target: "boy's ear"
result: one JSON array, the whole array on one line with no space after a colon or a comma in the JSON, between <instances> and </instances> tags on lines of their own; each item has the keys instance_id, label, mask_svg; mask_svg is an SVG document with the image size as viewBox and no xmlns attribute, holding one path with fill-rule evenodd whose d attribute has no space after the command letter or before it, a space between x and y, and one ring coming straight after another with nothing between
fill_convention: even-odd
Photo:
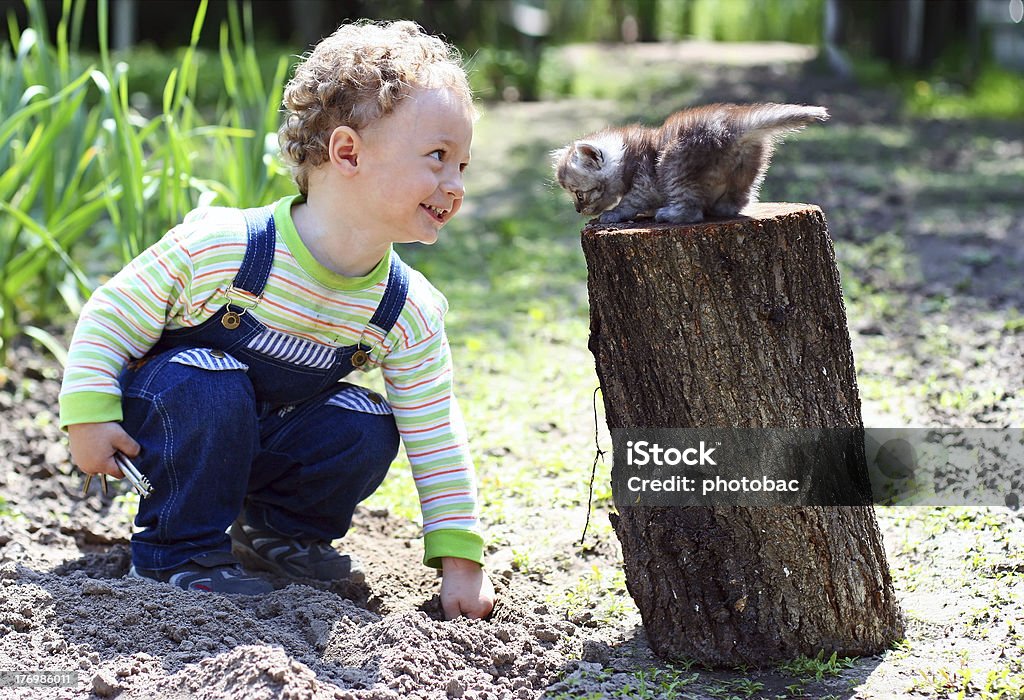
<instances>
[{"instance_id":1,"label":"boy's ear","mask_svg":"<svg viewBox=\"0 0 1024 700\"><path fill-rule=\"evenodd\" d=\"M332 165L340 169L343 174L351 174L358 166L358 159L363 141L355 130L347 126L337 126L331 134L328 145L329 157Z\"/></svg>"}]
</instances>

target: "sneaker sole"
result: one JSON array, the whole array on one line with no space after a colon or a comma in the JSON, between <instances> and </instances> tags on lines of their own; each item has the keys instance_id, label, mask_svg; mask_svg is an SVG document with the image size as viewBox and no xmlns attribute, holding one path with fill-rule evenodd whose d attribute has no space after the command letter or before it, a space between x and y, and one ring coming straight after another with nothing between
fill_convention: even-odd
<instances>
[{"instance_id":1,"label":"sneaker sole","mask_svg":"<svg viewBox=\"0 0 1024 700\"><path fill-rule=\"evenodd\" d=\"M135 566L131 565L125 577L131 579L169 585L174 588L188 592L205 592L223 595L245 595L250 596L263 595L274 591L272 585L265 581L261 581L262 585L254 585L253 590L245 591L238 591L216 590L211 577L209 585L203 585L184 587L173 577L166 581L144 575L138 572Z\"/></svg>"},{"instance_id":2,"label":"sneaker sole","mask_svg":"<svg viewBox=\"0 0 1024 700\"><path fill-rule=\"evenodd\" d=\"M305 575L297 576L271 560L266 559L244 542L232 536L232 552L246 568L264 571L288 578L304 578L329 583L333 581L345 581L362 585L365 581L365 574L361 571L352 572L348 577L328 580Z\"/></svg>"}]
</instances>

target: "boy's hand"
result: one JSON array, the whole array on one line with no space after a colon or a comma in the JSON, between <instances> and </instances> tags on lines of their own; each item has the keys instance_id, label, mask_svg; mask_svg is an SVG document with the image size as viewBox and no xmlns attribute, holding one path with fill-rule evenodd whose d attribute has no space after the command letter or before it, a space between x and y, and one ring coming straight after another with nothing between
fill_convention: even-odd
<instances>
[{"instance_id":1,"label":"boy's hand","mask_svg":"<svg viewBox=\"0 0 1024 700\"><path fill-rule=\"evenodd\" d=\"M74 424L68 426L68 435L73 462L86 474L107 474L116 478L122 478L123 474L113 459L115 452L119 451L131 458L137 456L141 446L116 422Z\"/></svg>"},{"instance_id":2,"label":"boy's hand","mask_svg":"<svg viewBox=\"0 0 1024 700\"><path fill-rule=\"evenodd\" d=\"M443 570L440 597L445 616L449 620L462 615L472 618L482 618L489 614L494 606L495 592L491 581L480 565L473 561L454 557L442 557Z\"/></svg>"}]
</instances>

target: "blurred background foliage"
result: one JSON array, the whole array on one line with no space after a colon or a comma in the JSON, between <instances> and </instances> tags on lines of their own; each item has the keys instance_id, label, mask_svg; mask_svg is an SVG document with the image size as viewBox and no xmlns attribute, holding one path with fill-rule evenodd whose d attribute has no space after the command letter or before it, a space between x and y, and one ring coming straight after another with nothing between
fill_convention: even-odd
<instances>
[{"instance_id":1,"label":"blurred background foliage","mask_svg":"<svg viewBox=\"0 0 1024 700\"><path fill-rule=\"evenodd\" d=\"M266 80L273 78L278 56L301 53L340 23L360 18L379 19L409 18L460 46L474 68L475 87L482 98L530 100L572 93L572 75L560 80L542 79L562 67L552 64L552 49L571 43L699 40L716 41L784 41L830 48L823 53L838 71L874 79L911 79L909 93L921 92L916 79L945 81L945 92L990 80L997 62L1018 70L1024 67L1024 26L1017 16L1022 0L252 0L247 3L252 20L250 40L259 47L256 56ZM229 0L217 0L204 7L201 0L109 0L110 47L132 65L132 91L157 103L169 71L168 55L181 55L199 9L203 6L207 27L215 28L230 20L237 7ZM204 31L195 45L200 80L194 97L200 105L214 104L221 93L218 32ZM64 0L0 0L0 9L11 21L25 25L35 5L46 14L46 27L55 32ZM76 51L99 52L97 0L80 0Z\"/></svg>"},{"instance_id":2,"label":"blurred background foliage","mask_svg":"<svg viewBox=\"0 0 1024 700\"><path fill-rule=\"evenodd\" d=\"M61 326L76 314L92 289L198 205L252 206L292 192L292 184L277 158L276 130L282 88L298 55L341 22L359 18L410 18L457 44L466 55L475 90L483 100L512 102L594 97L622 100L626 114L642 110L646 84L666 77L613 71L568 58L572 46L608 47L634 43L694 41L778 41L812 45L821 49L818 69L839 81L895 85L910 111L940 118L978 117L1020 118L1024 111L1024 83L1018 70L1024 61L1017 0L469 0L311 0L238 2L222 0L0 0L7 24L0 51L0 339L5 353L16 335L27 334L62 356ZM496 232L549 225L551 212L528 212L493 223Z\"/></svg>"}]
</instances>

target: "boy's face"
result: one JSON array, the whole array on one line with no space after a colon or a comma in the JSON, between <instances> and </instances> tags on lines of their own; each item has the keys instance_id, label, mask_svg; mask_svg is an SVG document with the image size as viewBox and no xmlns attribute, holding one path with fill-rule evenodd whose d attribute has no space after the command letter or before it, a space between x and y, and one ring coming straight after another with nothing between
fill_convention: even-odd
<instances>
[{"instance_id":1,"label":"boy's face","mask_svg":"<svg viewBox=\"0 0 1024 700\"><path fill-rule=\"evenodd\" d=\"M473 127L471 107L460 97L447 88L416 88L401 102L394 111L359 132L363 142L359 158L360 182L364 213L371 216L377 229L392 242L419 242L430 244L436 241L440 228L459 211L464 196L463 173L469 161Z\"/></svg>"}]
</instances>

